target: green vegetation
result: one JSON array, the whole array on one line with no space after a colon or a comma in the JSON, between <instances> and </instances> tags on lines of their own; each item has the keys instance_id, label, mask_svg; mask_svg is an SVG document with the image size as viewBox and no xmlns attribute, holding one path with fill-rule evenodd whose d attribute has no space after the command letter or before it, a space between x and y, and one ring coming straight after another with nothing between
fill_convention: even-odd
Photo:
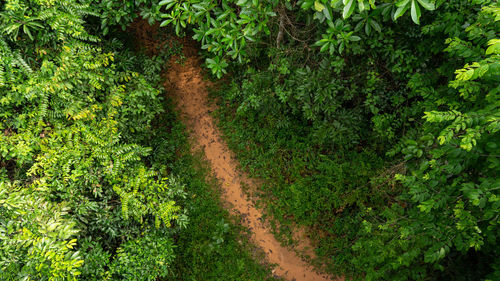
<instances>
[{"instance_id":1,"label":"green vegetation","mask_svg":"<svg viewBox=\"0 0 500 281\"><path fill-rule=\"evenodd\" d=\"M188 35L200 42L207 69L224 81L214 94L221 105L218 115L229 143L251 174L265 180L259 192L279 236L287 242L293 223L312 228L318 257L331 273L369 280L500 280L499 226L500 202L500 4L493 0L153 0L9 0L0 2L0 280L264 280L272 277L246 238L245 233L218 203L218 196L198 156L190 156L184 130L164 95L160 73L179 48L167 34ZM162 26L158 40L166 43L153 58L133 50L128 25L140 18Z\"/></svg>"},{"instance_id":2,"label":"green vegetation","mask_svg":"<svg viewBox=\"0 0 500 281\"><path fill-rule=\"evenodd\" d=\"M218 95L221 105L220 117L230 144L239 154L241 162L255 175L267 180L262 190L270 214L279 219L282 234L287 234L287 225L293 222L317 229L318 254L329 264L332 271L377 280L437 279L466 280L498 277L498 249L497 244L499 203L498 188L499 94L499 5L494 1L329 1L236 1L236 6L230 1L186 1L182 3L167 0L160 3L166 5L165 23L183 27L190 23L193 27L194 36L208 52L207 66L217 77L231 68L232 83Z\"/></svg>"},{"instance_id":3,"label":"green vegetation","mask_svg":"<svg viewBox=\"0 0 500 281\"><path fill-rule=\"evenodd\" d=\"M0 4L1 33L0 48L0 280L156 280L163 278L181 280L239 280L246 279L263 280L269 272L254 261L249 253L251 249L239 229L229 223L230 218L217 203L218 195L204 181L206 173L193 167L194 160L190 158L183 130L171 108L162 98L160 71L170 56L179 51L178 47L163 48L158 56L151 57L131 52L124 34L115 28L131 23L132 17L111 23L99 15L106 5L63 0L57 1L10 1ZM110 29L113 35L103 36ZM136 14L133 9L126 12Z\"/></svg>"}]
</instances>

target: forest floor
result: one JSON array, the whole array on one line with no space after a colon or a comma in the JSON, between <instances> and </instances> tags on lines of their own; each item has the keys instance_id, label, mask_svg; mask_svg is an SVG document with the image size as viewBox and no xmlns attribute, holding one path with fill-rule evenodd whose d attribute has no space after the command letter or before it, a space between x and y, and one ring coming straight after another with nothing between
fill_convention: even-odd
<instances>
[{"instance_id":1,"label":"forest floor","mask_svg":"<svg viewBox=\"0 0 500 281\"><path fill-rule=\"evenodd\" d=\"M300 256L307 256L311 259L314 255L311 244L304 231L298 230L294 237L298 243L293 250L282 246L272 233L270 228L263 219L263 214L261 210L257 209L251 199L245 193L242 188L243 184L249 186L251 190L256 183L239 170L237 161L234 154L230 151L221 134L211 113L216 110L216 106L209 102L208 89L212 86L210 81L204 79L200 60L196 46L187 40L183 39L183 58L178 56L172 58L166 70L164 87L176 104L182 120L186 126L190 136L192 152L196 153L200 150L204 153L214 175L220 181L222 188L224 205L228 207L231 213L241 218L241 223L250 230L252 241L264 251L269 263L276 265L273 274L286 280L308 281L333 280L330 276L316 272L313 267L303 260ZM136 32L147 38L139 38L142 42L146 41L146 48L154 49L156 44L152 36L156 32L155 28L140 22L134 28L143 30ZM338 278L334 280L343 280L343 278Z\"/></svg>"}]
</instances>

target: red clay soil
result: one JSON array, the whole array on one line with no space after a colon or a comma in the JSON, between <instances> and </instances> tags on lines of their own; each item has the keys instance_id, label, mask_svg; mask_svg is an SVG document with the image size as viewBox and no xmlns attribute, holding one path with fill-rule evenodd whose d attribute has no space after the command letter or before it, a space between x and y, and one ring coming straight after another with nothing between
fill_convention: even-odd
<instances>
[{"instance_id":1,"label":"red clay soil","mask_svg":"<svg viewBox=\"0 0 500 281\"><path fill-rule=\"evenodd\" d=\"M252 181L238 170L238 163L223 139L211 114L216 109L208 102L208 89L211 83L203 79L203 74L195 45L184 40L183 52L186 59L180 63L176 62L176 58L172 58L165 74L165 87L168 93L176 103L182 119L190 133L193 153L202 150L214 174L221 183L223 194L223 199L230 207L232 213L243 217L242 223L250 230L253 242L265 252L268 262L275 265L274 274L287 280L308 281L335 280L330 276L316 272L310 265L299 257L294 250L281 246L262 219L262 213L243 192L241 183L252 185ZM153 53L157 44L151 36L156 33L156 26L150 27L144 21L135 23L132 27L140 44ZM295 249L305 254L312 254L309 240L303 231L298 231L294 236L299 242ZM342 278L336 278L336 280L345 280Z\"/></svg>"}]
</instances>

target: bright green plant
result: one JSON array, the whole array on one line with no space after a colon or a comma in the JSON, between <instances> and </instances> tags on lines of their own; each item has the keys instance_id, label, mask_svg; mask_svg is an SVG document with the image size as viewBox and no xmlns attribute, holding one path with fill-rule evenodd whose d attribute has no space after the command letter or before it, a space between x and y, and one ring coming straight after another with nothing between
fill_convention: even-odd
<instances>
[{"instance_id":1,"label":"bright green plant","mask_svg":"<svg viewBox=\"0 0 500 281\"><path fill-rule=\"evenodd\" d=\"M152 233L147 232L144 236L137 239L126 242L117 251L117 256L111 265L111 271L115 278L122 280L146 280L150 281L157 280L161 277L166 277L169 273L169 266L175 257L173 251L174 246L172 240L160 232Z\"/></svg>"},{"instance_id":2,"label":"bright green plant","mask_svg":"<svg viewBox=\"0 0 500 281\"><path fill-rule=\"evenodd\" d=\"M183 187L166 179L165 173L148 167L145 160L152 150L137 143L150 131L153 118L162 111L160 93L143 76L131 70L120 56L103 50L97 37L87 33L85 18L95 16L91 6L73 1L8 1L0 7L1 28L0 51L0 132L0 169L2 177L2 209L12 209L2 219L2 273L8 274L4 280L75 280L80 273L79 269L87 256L78 254L76 239L104 244L105 250L114 253L121 244L134 239L143 231L149 229L167 229L175 221L184 226L188 220L174 201L184 196ZM106 278L109 270L104 268L93 270L84 266L86 278L90 276ZM170 242L163 249L165 255L172 251ZM169 274L162 266L160 275ZM25 201L26 210L19 207Z\"/></svg>"},{"instance_id":3,"label":"bright green plant","mask_svg":"<svg viewBox=\"0 0 500 281\"><path fill-rule=\"evenodd\" d=\"M21 187L18 182L10 183L4 176L0 182L0 279L5 280L76 280L80 273L79 269L84 262L79 253L75 248L77 242L74 238L78 232L75 221L71 219L68 213L69 209L63 204L59 204L48 201L35 189Z\"/></svg>"}]
</instances>

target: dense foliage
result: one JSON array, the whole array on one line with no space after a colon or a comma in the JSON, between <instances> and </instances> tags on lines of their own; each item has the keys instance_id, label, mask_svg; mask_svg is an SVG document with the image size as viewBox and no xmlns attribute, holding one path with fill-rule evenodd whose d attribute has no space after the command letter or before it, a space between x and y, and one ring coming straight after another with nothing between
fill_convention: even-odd
<instances>
[{"instance_id":1,"label":"dense foliage","mask_svg":"<svg viewBox=\"0 0 500 281\"><path fill-rule=\"evenodd\" d=\"M151 169L141 160L150 153L150 149L133 142L134 138L151 130L151 119L162 110L158 99L159 91L153 88L145 78L127 67L125 61L114 63L115 53L102 51L106 46L98 43L98 38L85 32L83 17L93 15L88 6L69 1L10 1L4 4L2 11L1 68L1 91L2 133L0 144L2 155L2 241L2 279L51 280L75 279L80 273L85 277L103 278L107 275L133 279L143 276L122 261L129 251L134 251L134 243L146 243L150 229L168 227L174 219L179 224L184 223L179 207L175 203L174 198L182 194L182 187L169 182L156 170ZM102 246L108 252L118 251L118 259L110 265L109 270L98 272L79 271L84 259ZM174 256L166 250L162 253L152 252L143 257L136 255L139 264L151 257L167 266ZM76 251L75 242L81 239L83 244L94 243L86 252ZM147 275L150 281L165 274L151 267ZM166 239L161 246L166 249L171 248L173 243Z\"/></svg>"},{"instance_id":2,"label":"dense foliage","mask_svg":"<svg viewBox=\"0 0 500 281\"><path fill-rule=\"evenodd\" d=\"M207 67L218 78L229 72L220 90L214 93L222 106L218 115L229 142L251 174L266 179L260 191L279 236L286 241L293 223L308 226L317 245L318 258L330 272L370 280L500 280L499 240L500 188L500 5L495 0L185 0L9 0L0 2L0 279L5 280L249 280L265 280L270 274L248 253L254 250L217 202L218 196L205 181L206 174L189 154L182 127L162 95L160 72L170 56L180 49L173 44L165 44L151 57L131 50L129 25L139 17L165 27L165 33L189 34L201 44ZM171 40L163 34L159 41Z\"/></svg>"},{"instance_id":3,"label":"dense foliage","mask_svg":"<svg viewBox=\"0 0 500 281\"><path fill-rule=\"evenodd\" d=\"M200 0L184 1L166 0L163 25L174 25L180 34L183 28L192 28L193 36L208 51L207 66L219 78L228 68L233 70L231 85L219 95L222 107L221 119L230 143L239 153L241 162L255 175L268 179L262 191L271 214L280 221L281 234L287 234L286 225L295 222L317 229L318 254L329 260L332 270L349 274L357 273L369 280L445 279L462 280L497 279L499 274L497 237L499 230L498 171L500 63L499 56L500 8L496 1L439 0L359 1L302 0L298 1L218 1Z\"/></svg>"},{"instance_id":4,"label":"dense foliage","mask_svg":"<svg viewBox=\"0 0 500 281\"><path fill-rule=\"evenodd\" d=\"M180 50L175 44L165 45L156 56L150 57L132 52L127 46L127 34L119 32L116 28L127 27L140 11L146 10L127 5L125 20L110 5L119 6L121 1L105 1L13 0L0 3L0 276L1 280L156 280L160 278L190 279L205 275L220 276L227 280L246 279L265 279L268 272L248 255L246 240L238 235L239 229L226 223L228 216L214 200L217 196L203 181L206 175L193 169L193 160L186 158L186 139L180 126L162 96L160 72L171 54ZM234 266L221 272L221 267L229 264L225 259L232 259ZM197 196L208 201L203 203L193 199ZM188 267L196 259L201 264ZM193 186L188 192L185 185ZM112 30L114 35L105 37ZM115 13L111 21L109 13Z\"/></svg>"}]
</instances>

